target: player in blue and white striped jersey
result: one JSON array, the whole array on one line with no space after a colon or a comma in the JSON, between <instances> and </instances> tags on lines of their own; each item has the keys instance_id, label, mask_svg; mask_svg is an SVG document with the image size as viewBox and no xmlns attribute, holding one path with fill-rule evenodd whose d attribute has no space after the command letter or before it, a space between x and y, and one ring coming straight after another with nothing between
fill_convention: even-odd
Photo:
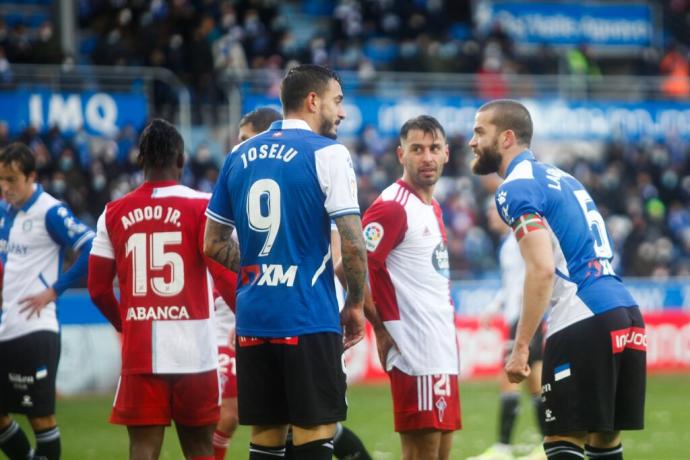
<instances>
[{"instance_id":1,"label":"player in blue and white striped jersey","mask_svg":"<svg viewBox=\"0 0 690 460\"><path fill-rule=\"evenodd\" d=\"M3 199L0 203L0 257L4 266L2 294L2 314L0 318L0 449L11 458L29 458L30 447L27 438L9 413L22 413L28 417L37 441L35 458L57 459L60 455L60 435L55 416L55 382L60 350L59 326L55 301L60 294L86 274L89 254L94 233L88 227L77 220L65 205L47 193L36 182L35 159L27 145L16 143L8 146L0 153L0 183ZM65 248L80 252L78 258L69 270L62 272L62 263Z\"/></svg>"},{"instance_id":2,"label":"player in blue and white striped jersey","mask_svg":"<svg viewBox=\"0 0 690 460\"><path fill-rule=\"evenodd\" d=\"M612 268L613 251L604 221L591 197L579 181L559 168L537 161L529 149L533 130L531 115L521 103L509 100L497 100L486 103L477 111L470 146L476 155L472 168L475 174L497 173L505 179L495 194L496 204L504 221L512 227L519 244L526 268L522 308L512 353L506 365L509 381L518 383L529 375L529 343L547 307L552 304L549 316L542 375L542 396L544 404L545 451L549 459L580 459L585 449L590 458L623 459L619 431L643 428L646 375L646 337L643 319L635 301Z\"/></svg>"}]
</instances>

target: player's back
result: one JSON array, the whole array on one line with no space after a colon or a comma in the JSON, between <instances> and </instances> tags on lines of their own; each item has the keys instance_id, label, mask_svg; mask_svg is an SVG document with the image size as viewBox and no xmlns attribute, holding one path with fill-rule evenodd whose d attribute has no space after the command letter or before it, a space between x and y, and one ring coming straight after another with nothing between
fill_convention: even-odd
<instances>
[{"instance_id":1,"label":"player's back","mask_svg":"<svg viewBox=\"0 0 690 460\"><path fill-rule=\"evenodd\" d=\"M306 123L290 120L286 122L277 122L267 131L239 145L229 156L220 179L227 185L231 211L237 231L241 257L241 269L237 295L237 334L257 336L287 336L326 331L340 332L330 253L330 219L326 206L330 162L329 155L350 155L343 146L306 128ZM339 213L331 213L332 217L354 211L350 209Z\"/></svg>"},{"instance_id":2,"label":"player's back","mask_svg":"<svg viewBox=\"0 0 690 460\"><path fill-rule=\"evenodd\" d=\"M134 191L106 205L105 223L99 223L99 232L104 224L113 247L120 287L120 306L123 323L123 372L152 372L156 373L177 372L197 372L213 368L214 350L210 283L201 246L205 219L204 212L210 196L172 182L146 182ZM211 350L209 358L204 350Z\"/></svg>"}]
</instances>

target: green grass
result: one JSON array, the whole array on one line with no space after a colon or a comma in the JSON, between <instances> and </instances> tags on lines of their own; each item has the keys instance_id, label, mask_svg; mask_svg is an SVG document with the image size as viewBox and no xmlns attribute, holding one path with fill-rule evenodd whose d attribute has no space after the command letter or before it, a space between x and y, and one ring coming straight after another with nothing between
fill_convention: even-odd
<instances>
[{"instance_id":1,"label":"green grass","mask_svg":"<svg viewBox=\"0 0 690 460\"><path fill-rule=\"evenodd\" d=\"M624 433L625 460L690 460L690 375L656 375L649 378L647 400L646 427L644 431ZM112 397L100 395L59 399L57 412L63 441L63 460L118 459L127 459L127 438L125 428L107 424ZM349 394L350 410L347 425L361 437L376 460L400 459L399 438L393 431L390 395L387 385L359 385L350 387ZM481 452L495 440L498 397L498 385L493 381L461 382L462 415L464 428L455 435L452 459L462 459ZM517 445L525 445L538 442L533 411L528 398L524 397L521 405L523 409L515 429L514 440ZM247 459L248 429L240 426L226 458L233 459ZM168 429L161 459L181 459L182 455L174 432Z\"/></svg>"}]
</instances>

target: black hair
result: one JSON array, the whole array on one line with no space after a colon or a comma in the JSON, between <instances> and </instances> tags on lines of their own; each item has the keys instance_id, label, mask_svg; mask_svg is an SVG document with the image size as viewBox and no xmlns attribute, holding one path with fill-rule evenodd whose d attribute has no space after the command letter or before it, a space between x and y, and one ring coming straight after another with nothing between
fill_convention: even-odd
<instances>
[{"instance_id":1,"label":"black hair","mask_svg":"<svg viewBox=\"0 0 690 460\"><path fill-rule=\"evenodd\" d=\"M246 114L242 117L239 123L240 127L248 124L252 125L254 131L258 133L267 130L274 121L280 120L284 117L279 112L269 107L261 107Z\"/></svg>"},{"instance_id":2,"label":"black hair","mask_svg":"<svg viewBox=\"0 0 690 460\"><path fill-rule=\"evenodd\" d=\"M437 119L429 115L420 115L405 122L401 128L399 137L401 142L405 140L410 130L420 130L427 134L431 134L434 139L439 131L445 140L446 136L445 130Z\"/></svg>"},{"instance_id":3,"label":"black hair","mask_svg":"<svg viewBox=\"0 0 690 460\"><path fill-rule=\"evenodd\" d=\"M313 64L304 64L291 69L283 79L281 84L280 97L284 114L299 110L304 100L310 92L314 92L321 96L326 89L330 81L335 80L340 84L340 79L336 73L325 67Z\"/></svg>"},{"instance_id":4,"label":"black hair","mask_svg":"<svg viewBox=\"0 0 690 460\"><path fill-rule=\"evenodd\" d=\"M138 161L141 167L145 169L159 169L168 167L174 164L178 156L183 155L184 151L184 142L180 134L174 126L166 120L160 119L152 119L142 132L139 141L139 150Z\"/></svg>"},{"instance_id":5,"label":"black hair","mask_svg":"<svg viewBox=\"0 0 690 460\"><path fill-rule=\"evenodd\" d=\"M26 176L28 176L36 170L36 162L33 153L27 145L19 142L10 144L0 151L0 163L6 166L10 166L16 162L21 172Z\"/></svg>"},{"instance_id":6,"label":"black hair","mask_svg":"<svg viewBox=\"0 0 690 460\"><path fill-rule=\"evenodd\" d=\"M518 101L507 99L497 99L486 103L479 108L478 112L492 110L492 118L490 122L497 127L499 133L504 131L511 130L515 133L515 137L519 144L529 147L530 146L533 133L533 123L529 112L525 106Z\"/></svg>"}]
</instances>

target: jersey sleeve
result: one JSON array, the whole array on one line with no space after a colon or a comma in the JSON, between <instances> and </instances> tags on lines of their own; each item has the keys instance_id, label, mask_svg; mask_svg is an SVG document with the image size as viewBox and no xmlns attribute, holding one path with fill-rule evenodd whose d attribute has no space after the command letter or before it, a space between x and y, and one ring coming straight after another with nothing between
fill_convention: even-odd
<instances>
[{"instance_id":1,"label":"jersey sleeve","mask_svg":"<svg viewBox=\"0 0 690 460\"><path fill-rule=\"evenodd\" d=\"M496 205L502 219L511 227L521 217L527 214L536 214L542 216L544 215L545 201L545 195L539 184L533 180L516 180L504 183L496 191L495 198Z\"/></svg>"},{"instance_id":2,"label":"jersey sleeve","mask_svg":"<svg viewBox=\"0 0 690 460\"><path fill-rule=\"evenodd\" d=\"M227 156L214 190L206 210L206 216L210 219L223 224L234 226L235 222L228 186L228 177L235 153L232 153Z\"/></svg>"},{"instance_id":3,"label":"jersey sleeve","mask_svg":"<svg viewBox=\"0 0 690 460\"><path fill-rule=\"evenodd\" d=\"M394 201L384 201L376 200L369 208L366 212L363 219L363 232L369 263L371 265L382 266L391 250L401 242L407 229L407 217L405 211L401 205Z\"/></svg>"},{"instance_id":4,"label":"jersey sleeve","mask_svg":"<svg viewBox=\"0 0 690 460\"><path fill-rule=\"evenodd\" d=\"M64 247L70 247L77 251L85 242L94 238L94 232L87 226L79 221L65 205L60 204L48 210L45 217L45 222L46 228L52 239L58 244Z\"/></svg>"},{"instance_id":5,"label":"jersey sleeve","mask_svg":"<svg viewBox=\"0 0 690 460\"><path fill-rule=\"evenodd\" d=\"M315 152L316 164L316 170L321 189L326 197L325 208L331 218L352 214L360 214L357 193L357 182L350 154L346 147L340 144L332 144Z\"/></svg>"},{"instance_id":6,"label":"jersey sleeve","mask_svg":"<svg viewBox=\"0 0 690 460\"><path fill-rule=\"evenodd\" d=\"M91 255L99 256L104 258L113 259L115 258L114 251L112 244L105 222L107 210L107 206L106 208L99 218L97 222L96 235L93 241L91 251Z\"/></svg>"}]
</instances>

